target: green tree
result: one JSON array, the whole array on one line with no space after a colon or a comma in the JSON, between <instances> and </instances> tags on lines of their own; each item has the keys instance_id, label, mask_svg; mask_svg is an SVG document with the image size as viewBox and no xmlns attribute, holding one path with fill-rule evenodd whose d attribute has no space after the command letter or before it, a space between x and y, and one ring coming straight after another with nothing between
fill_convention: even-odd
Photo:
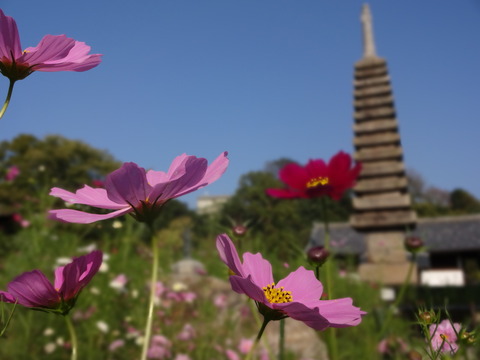
<instances>
[{"instance_id":1,"label":"green tree","mask_svg":"<svg viewBox=\"0 0 480 360\"><path fill-rule=\"evenodd\" d=\"M4 141L0 143L0 171L6 172L9 167L16 166L20 171L18 177L11 181L3 181L0 185L0 213L5 214L16 211L23 204L28 203L33 206L36 210L40 210L42 197L48 193L50 188L56 186L68 189L73 191L85 184L92 184L92 181L103 179L104 175L119 167L120 163L111 156L108 152L94 148L78 140L70 140L57 135L47 136L43 139L39 139L32 135L22 134L10 141Z\"/></svg>"},{"instance_id":2,"label":"green tree","mask_svg":"<svg viewBox=\"0 0 480 360\"><path fill-rule=\"evenodd\" d=\"M466 214L475 213L480 213L480 201L467 191L463 189L456 189L451 192L450 197L450 205L452 210L456 213L462 213Z\"/></svg>"}]
</instances>

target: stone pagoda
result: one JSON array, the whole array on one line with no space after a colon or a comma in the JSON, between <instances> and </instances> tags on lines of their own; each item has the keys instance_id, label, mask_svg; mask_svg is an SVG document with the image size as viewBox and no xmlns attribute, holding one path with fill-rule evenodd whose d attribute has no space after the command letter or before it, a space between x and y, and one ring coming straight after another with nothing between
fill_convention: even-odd
<instances>
[{"instance_id":1,"label":"stone pagoda","mask_svg":"<svg viewBox=\"0 0 480 360\"><path fill-rule=\"evenodd\" d=\"M408 266L406 254L403 243L407 232L415 227L416 215L411 206L411 200L408 190L408 182L403 161L403 155L386 60L376 55L371 14L369 6L365 4L362 10L361 20L363 29L364 54L362 59L355 63L354 88L354 134L355 160L362 163L362 170L355 187L353 203L354 213L350 219L351 226L364 234L367 251L366 255L367 261L359 267L360 275L363 279L381 282L385 284L401 284L404 280Z\"/></svg>"}]
</instances>

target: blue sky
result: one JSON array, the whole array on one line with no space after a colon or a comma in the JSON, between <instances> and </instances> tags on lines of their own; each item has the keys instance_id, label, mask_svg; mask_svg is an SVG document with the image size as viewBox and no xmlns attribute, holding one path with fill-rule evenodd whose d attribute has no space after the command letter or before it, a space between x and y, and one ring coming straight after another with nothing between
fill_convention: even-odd
<instances>
[{"instance_id":1,"label":"blue sky","mask_svg":"<svg viewBox=\"0 0 480 360\"><path fill-rule=\"evenodd\" d=\"M192 205L198 195L233 194L242 174L263 168L266 162L286 156L304 164L310 158L329 158L340 150L352 152L353 126L353 64L362 57L361 25L359 20L362 1L292 0L200 0L110 1L101 0L28 2L3 0L0 5L6 14L16 19L23 47L35 46L45 34L65 34L92 46L92 52L104 54L102 65L87 72L36 73L17 83L9 109L0 123L0 140L9 140L23 132L42 137L47 134L57 134L84 141L95 147L106 150L122 161L134 161L144 167L165 170L174 157L184 152L212 160L224 150L229 150L231 162L226 174L214 184L185 198ZM403 0L399 1L374 0L369 2L373 15L377 53L388 61L407 166L422 174L427 184L448 190L461 187L480 197L480 100L480 1ZM8 81L0 78L0 98L6 95Z\"/></svg>"}]
</instances>

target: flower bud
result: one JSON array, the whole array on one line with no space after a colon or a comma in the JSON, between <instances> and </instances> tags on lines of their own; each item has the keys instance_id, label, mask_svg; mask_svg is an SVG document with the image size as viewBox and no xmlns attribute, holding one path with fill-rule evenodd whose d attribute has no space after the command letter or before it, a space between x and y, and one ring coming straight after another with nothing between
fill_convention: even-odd
<instances>
[{"instance_id":1,"label":"flower bud","mask_svg":"<svg viewBox=\"0 0 480 360\"><path fill-rule=\"evenodd\" d=\"M309 262L313 265L318 267L324 264L330 255L329 251L322 246L316 246L311 248L310 248L307 253L307 257Z\"/></svg>"},{"instance_id":2,"label":"flower bud","mask_svg":"<svg viewBox=\"0 0 480 360\"><path fill-rule=\"evenodd\" d=\"M435 314L430 311L424 311L419 314L419 320L425 324L426 326L435 322Z\"/></svg>"},{"instance_id":3,"label":"flower bud","mask_svg":"<svg viewBox=\"0 0 480 360\"><path fill-rule=\"evenodd\" d=\"M235 225L237 226L233 226L232 230L235 235L238 236L243 236L247 232L247 228L245 226L241 225Z\"/></svg>"},{"instance_id":4,"label":"flower bud","mask_svg":"<svg viewBox=\"0 0 480 360\"><path fill-rule=\"evenodd\" d=\"M424 244L423 240L419 237L415 236L407 236L404 243L406 250L413 253L418 252L423 248Z\"/></svg>"}]
</instances>

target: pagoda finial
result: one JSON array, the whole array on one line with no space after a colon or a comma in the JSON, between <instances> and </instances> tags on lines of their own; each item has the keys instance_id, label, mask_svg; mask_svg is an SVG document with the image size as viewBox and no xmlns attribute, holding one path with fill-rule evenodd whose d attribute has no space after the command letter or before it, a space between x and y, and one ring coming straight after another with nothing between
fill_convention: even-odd
<instances>
[{"instance_id":1,"label":"pagoda finial","mask_svg":"<svg viewBox=\"0 0 480 360\"><path fill-rule=\"evenodd\" d=\"M361 20L363 29L364 51L364 58L371 57L377 57L376 52L374 40L373 31L372 17L369 6L368 4L364 4L362 9Z\"/></svg>"}]
</instances>

